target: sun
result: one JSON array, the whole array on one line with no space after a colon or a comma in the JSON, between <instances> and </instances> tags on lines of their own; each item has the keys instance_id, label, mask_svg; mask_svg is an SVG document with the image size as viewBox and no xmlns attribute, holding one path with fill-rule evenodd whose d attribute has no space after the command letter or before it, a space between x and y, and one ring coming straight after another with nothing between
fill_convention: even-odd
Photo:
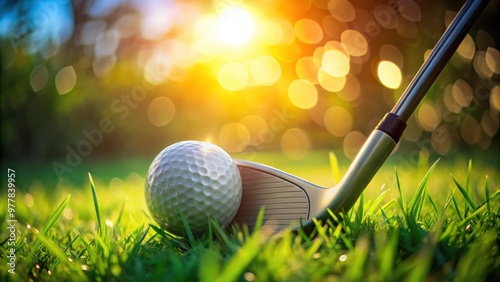
<instances>
[{"instance_id":1,"label":"sun","mask_svg":"<svg viewBox=\"0 0 500 282\"><path fill-rule=\"evenodd\" d=\"M217 30L220 40L228 45L232 45L236 46L241 45L249 41L253 36L255 27L255 23L253 18L248 11L241 8L232 7L226 9L222 11L218 19L217 24Z\"/></svg>"}]
</instances>

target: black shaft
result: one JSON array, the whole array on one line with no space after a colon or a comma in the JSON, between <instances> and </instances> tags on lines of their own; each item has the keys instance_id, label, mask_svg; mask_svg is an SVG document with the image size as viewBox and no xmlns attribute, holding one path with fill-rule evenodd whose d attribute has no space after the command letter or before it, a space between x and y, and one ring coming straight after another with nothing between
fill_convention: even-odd
<instances>
[{"instance_id":1,"label":"black shaft","mask_svg":"<svg viewBox=\"0 0 500 282\"><path fill-rule=\"evenodd\" d=\"M427 59L406 89L403 95L391 111L398 116L405 122L407 121L434 82L458 47L470 29L473 24L487 5L490 0L468 0L464 5L436 45Z\"/></svg>"}]
</instances>

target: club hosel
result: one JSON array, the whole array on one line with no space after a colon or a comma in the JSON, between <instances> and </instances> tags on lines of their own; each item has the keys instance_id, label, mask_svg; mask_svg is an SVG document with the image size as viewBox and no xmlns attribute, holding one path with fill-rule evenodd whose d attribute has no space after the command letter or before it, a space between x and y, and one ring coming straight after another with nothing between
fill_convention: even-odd
<instances>
[{"instance_id":1,"label":"club hosel","mask_svg":"<svg viewBox=\"0 0 500 282\"><path fill-rule=\"evenodd\" d=\"M406 125L396 114L388 113L373 132L372 132L352 163L347 172L339 183L333 189L333 200L327 208L335 214L342 212L347 212L354 204L382 165L394 149L402 134ZM331 218L328 210L324 210L314 217L324 223L327 219ZM314 226L313 222L310 220L302 226L307 229Z\"/></svg>"}]
</instances>

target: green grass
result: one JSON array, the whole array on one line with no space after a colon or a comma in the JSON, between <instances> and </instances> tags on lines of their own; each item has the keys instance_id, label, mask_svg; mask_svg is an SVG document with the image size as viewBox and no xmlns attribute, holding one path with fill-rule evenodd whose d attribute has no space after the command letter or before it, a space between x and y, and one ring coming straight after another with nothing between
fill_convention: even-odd
<instances>
[{"instance_id":1,"label":"green grass","mask_svg":"<svg viewBox=\"0 0 500 282\"><path fill-rule=\"evenodd\" d=\"M92 172L83 185L60 182L52 186L36 181L16 191L16 275L8 274L7 259L8 249L7 210L2 202L0 240L0 281L51 280L55 281L114 280L155 281L403 281L498 281L500 273L500 194L497 167L490 167L462 160L454 162L443 160L431 164L423 154L419 163L412 171L385 165L353 208L346 214L334 215L333 220L324 226L319 225L312 235L285 233L280 236L272 236L264 221L260 229L251 233L230 226L226 231L213 222L207 235L197 239L189 234L184 238L174 236L160 227L149 217L144 200L144 164L140 164L134 173L113 177L100 171ZM342 160L331 162L342 164L338 167L330 168L328 154L322 152L318 167L307 168L294 162L275 164L276 155L264 155L259 160L325 183L334 182L331 172L342 175L346 169Z\"/></svg>"}]
</instances>

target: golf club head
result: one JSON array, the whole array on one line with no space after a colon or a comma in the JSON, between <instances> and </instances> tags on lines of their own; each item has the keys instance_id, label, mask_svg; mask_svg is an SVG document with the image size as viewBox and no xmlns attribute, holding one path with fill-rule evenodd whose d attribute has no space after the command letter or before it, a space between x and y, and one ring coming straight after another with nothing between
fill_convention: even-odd
<instances>
[{"instance_id":1,"label":"golf club head","mask_svg":"<svg viewBox=\"0 0 500 282\"><path fill-rule=\"evenodd\" d=\"M389 135L379 130L374 130L340 182L332 188L324 188L272 167L249 161L235 160L241 175L243 190L241 204L234 221L242 225L247 225L251 231L255 226L260 210L264 209L264 224L277 232L288 227L297 228L301 226L308 229L315 224L311 219L315 218L324 222L330 217L328 210L332 212L346 211L350 209L364 189L394 148L396 143Z\"/></svg>"},{"instance_id":2,"label":"golf club head","mask_svg":"<svg viewBox=\"0 0 500 282\"><path fill-rule=\"evenodd\" d=\"M235 221L241 224L246 224L251 231L255 226L256 220L261 209L264 209L264 223L272 229L279 230L292 226L299 225L301 221L311 219L312 215L326 208L329 202L333 189L329 189L318 186L307 181L275 168L254 162L239 160L235 160L241 175L243 190L242 201L239 209L235 217Z\"/></svg>"}]
</instances>

